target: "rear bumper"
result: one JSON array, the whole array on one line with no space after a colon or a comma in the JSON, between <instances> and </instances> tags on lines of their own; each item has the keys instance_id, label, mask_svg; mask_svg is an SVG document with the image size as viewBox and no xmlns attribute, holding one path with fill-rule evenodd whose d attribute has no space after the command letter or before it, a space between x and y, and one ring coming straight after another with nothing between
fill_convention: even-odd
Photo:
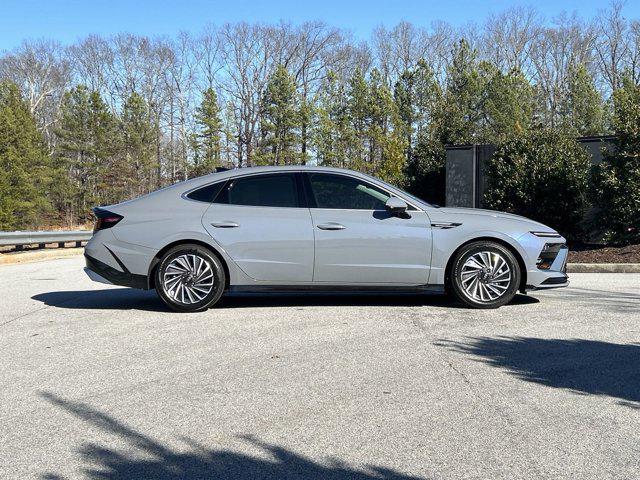
<instances>
[{"instance_id":1,"label":"rear bumper","mask_svg":"<svg viewBox=\"0 0 640 480\"><path fill-rule=\"evenodd\" d=\"M86 266L84 270L91 279L98 282L105 283L141 289L148 289L148 281L147 276L132 273L128 271L120 271L90 256L85 253L85 258Z\"/></svg>"},{"instance_id":2,"label":"rear bumper","mask_svg":"<svg viewBox=\"0 0 640 480\"><path fill-rule=\"evenodd\" d=\"M100 283L108 284L112 284L113 283L92 270L87 267L84 267L84 271L91 280Z\"/></svg>"}]
</instances>

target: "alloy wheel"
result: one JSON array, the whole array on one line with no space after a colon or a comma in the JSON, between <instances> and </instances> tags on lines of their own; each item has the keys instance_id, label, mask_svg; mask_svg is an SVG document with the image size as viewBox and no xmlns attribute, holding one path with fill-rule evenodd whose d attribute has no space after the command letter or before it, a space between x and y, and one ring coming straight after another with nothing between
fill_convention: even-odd
<instances>
[{"instance_id":1,"label":"alloy wheel","mask_svg":"<svg viewBox=\"0 0 640 480\"><path fill-rule=\"evenodd\" d=\"M163 288L166 295L176 302L186 305L190 305L200 302L211 293L214 287L214 276L211 264L207 259L197 254L190 253L180 255L173 259L166 267L163 274Z\"/></svg>"},{"instance_id":2,"label":"alloy wheel","mask_svg":"<svg viewBox=\"0 0 640 480\"><path fill-rule=\"evenodd\" d=\"M509 288L512 278L512 274L509 264L501 254L494 251L481 251L475 253L466 259L462 267L460 275L460 284L466 295L470 298L478 302L491 302L496 300L505 294Z\"/></svg>"}]
</instances>

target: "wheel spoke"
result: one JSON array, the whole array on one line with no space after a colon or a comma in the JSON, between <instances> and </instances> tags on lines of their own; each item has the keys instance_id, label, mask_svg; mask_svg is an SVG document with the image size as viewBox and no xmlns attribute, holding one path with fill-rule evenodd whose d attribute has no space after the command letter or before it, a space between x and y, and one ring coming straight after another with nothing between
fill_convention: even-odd
<instances>
[{"instance_id":1,"label":"wheel spoke","mask_svg":"<svg viewBox=\"0 0 640 480\"><path fill-rule=\"evenodd\" d=\"M165 284L166 293L170 296L175 299L177 299L177 293L179 290L181 283L180 281L173 283L168 289L166 286L166 281Z\"/></svg>"},{"instance_id":2,"label":"wheel spoke","mask_svg":"<svg viewBox=\"0 0 640 480\"><path fill-rule=\"evenodd\" d=\"M196 282L202 280L207 279L212 277L213 275L209 266L207 265L200 274L196 276Z\"/></svg>"},{"instance_id":3,"label":"wheel spoke","mask_svg":"<svg viewBox=\"0 0 640 480\"><path fill-rule=\"evenodd\" d=\"M506 265L506 263L504 259L500 256L498 256L497 259L497 263L494 269L494 273L500 272L504 265L505 267Z\"/></svg>"},{"instance_id":4,"label":"wheel spoke","mask_svg":"<svg viewBox=\"0 0 640 480\"><path fill-rule=\"evenodd\" d=\"M172 262L167 268L165 272L165 275L170 273L173 274L179 274L184 273L187 271L181 266L174 262Z\"/></svg>"},{"instance_id":5,"label":"wheel spoke","mask_svg":"<svg viewBox=\"0 0 640 480\"><path fill-rule=\"evenodd\" d=\"M494 285L488 284L486 286L488 290L489 290L495 294L495 298L499 297L502 293L500 290L496 289Z\"/></svg>"},{"instance_id":6,"label":"wheel spoke","mask_svg":"<svg viewBox=\"0 0 640 480\"><path fill-rule=\"evenodd\" d=\"M194 297L192 293L192 289L191 287L185 286L186 293L190 303L195 303Z\"/></svg>"},{"instance_id":7,"label":"wheel spoke","mask_svg":"<svg viewBox=\"0 0 640 480\"><path fill-rule=\"evenodd\" d=\"M477 275L471 275L465 278L462 278L462 283L463 285L467 284L472 281L477 279Z\"/></svg>"},{"instance_id":8,"label":"wheel spoke","mask_svg":"<svg viewBox=\"0 0 640 480\"><path fill-rule=\"evenodd\" d=\"M507 276L509 280L510 276L510 275L509 271L505 271L500 273L499 273L495 276L494 276L492 281L500 281L503 277Z\"/></svg>"}]
</instances>

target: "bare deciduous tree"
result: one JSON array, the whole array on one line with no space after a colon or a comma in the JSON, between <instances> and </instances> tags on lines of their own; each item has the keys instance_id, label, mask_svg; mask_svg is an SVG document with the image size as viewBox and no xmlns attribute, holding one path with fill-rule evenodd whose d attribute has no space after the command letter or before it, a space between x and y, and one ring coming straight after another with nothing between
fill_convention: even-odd
<instances>
[{"instance_id":1,"label":"bare deciduous tree","mask_svg":"<svg viewBox=\"0 0 640 480\"><path fill-rule=\"evenodd\" d=\"M601 13L596 22L598 31L595 46L603 78L606 82L608 87L611 91L617 88L621 85L623 75L628 58L629 50L629 45L627 33L628 29L628 23L622 14L623 3L619 1L612 2L610 10Z\"/></svg>"},{"instance_id":2,"label":"bare deciduous tree","mask_svg":"<svg viewBox=\"0 0 640 480\"><path fill-rule=\"evenodd\" d=\"M66 88L71 84L71 69L70 64L66 57L64 48L57 42L46 40L38 40L34 41L25 41L17 48L0 58L0 77L11 81L20 87L32 113L36 116L39 126L44 132L51 145L55 140L51 134L51 128L58 118L60 103Z\"/></svg>"},{"instance_id":3,"label":"bare deciduous tree","mask_svg":"<svg viewBox=\"0 0 640 480\"><path fill-rule=\"evenodd\" d=\"M540 93L540 100L543 105L542 114L546 116L546 120L551 126L555 125L562 113L560 109L565 100L568 93L567 86L567 80L570 70L580 65L592 66L593 56L593 44L594 40L593 29L574 15L570 16L563 14L554 20L554 26L543 28L532 44L530 57L534 68L533 79Z\"/></svg>"},{"instance_id":4,"label":"bare deciduous tree","mask_svg":"<svg viewBox=\"0 0 640 480\"><path fill-rule=\"evenodd\" d=\"M525 7L520 6L510 8L502 13L490 16L484 27L484 37L482 41L484 56L504 72L515 70L520 71L530 77L533 72L533 66L530 60L530 55L532 44L540 33L541 24L538 12L532 7Z\"/></svg>"}]
</instances>

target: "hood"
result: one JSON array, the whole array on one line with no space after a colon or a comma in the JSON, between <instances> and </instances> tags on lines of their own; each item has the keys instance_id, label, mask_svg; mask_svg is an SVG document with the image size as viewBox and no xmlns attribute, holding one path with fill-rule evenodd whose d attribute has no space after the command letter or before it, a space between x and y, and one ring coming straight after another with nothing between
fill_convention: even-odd
<instances>
[{"instance_id":1,"label":"hood","mask_svg":"<svg viewBox=\"0 0 640 480\"><path fill-rule=\"evenodd\" d=\"M443 207L438 209L438 212L443 214L446 216L467 216L471 215L475 217L484 217L488 219L507 219L521 222L530 226L530 228L540 231L544 231L555 232L555 230L541 223L519 215L503 212L493 210L473 208L455 207Z\"/></svg>"}]
</instances>

